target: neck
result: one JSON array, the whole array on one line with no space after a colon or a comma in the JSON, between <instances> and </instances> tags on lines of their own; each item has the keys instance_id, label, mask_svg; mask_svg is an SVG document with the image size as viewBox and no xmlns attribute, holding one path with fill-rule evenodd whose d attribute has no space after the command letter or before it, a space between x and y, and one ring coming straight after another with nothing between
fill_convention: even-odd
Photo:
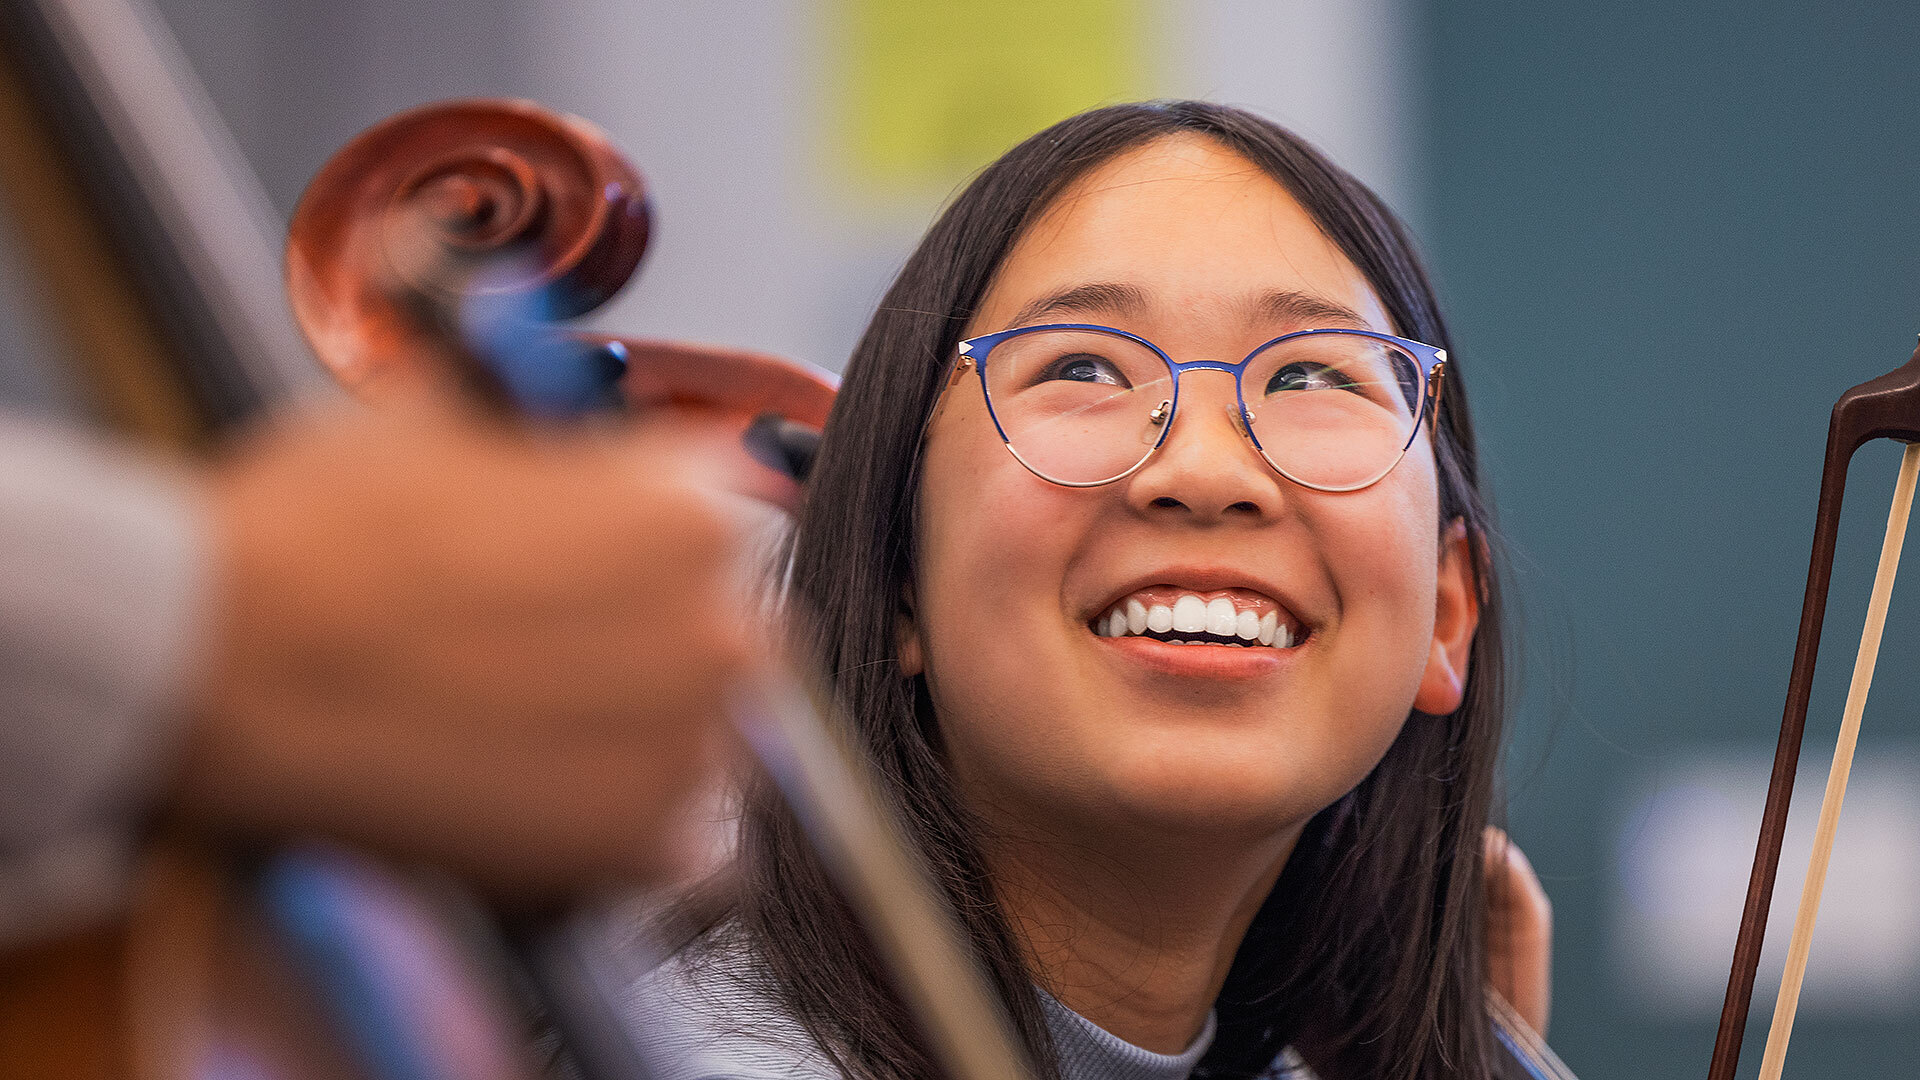
<instances>
[{"instance_id":1,"label":"neck","mask_svg":"<svg viewBox=\"0 0 1920 1080\"><path fill-rule=\"evenodd\" d=\"M1039 982L1063 1004L1120 1038L1157 1053L1178 1054L1200 1034L1240 943L1299 838L1302 824L1250 841L1245 836L1225 844L1220 838L1104 836L1096 843L1077 836L1024 837L1003 830L986 856L1000 902Z\"/></svg>"}]
</instances>

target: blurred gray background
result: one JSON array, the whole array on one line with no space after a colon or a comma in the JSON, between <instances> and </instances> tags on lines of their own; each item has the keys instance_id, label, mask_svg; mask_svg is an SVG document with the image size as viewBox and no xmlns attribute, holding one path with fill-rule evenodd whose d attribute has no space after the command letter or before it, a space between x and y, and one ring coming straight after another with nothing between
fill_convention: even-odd
<instances>
[{"instance_id":1,"label":"blurred gray background","mask_svg":"<svg viewBox=\"0 0 1920 1080\"><path fill-rule=\"evenodd\" d=\"M1510 826L1547 883L1558 917L1553 1043L1583 1078L1704 1076L1793 645L1828 408L1843 389L1903 362L1920 332L1920 6L1898 1L1540 4L1468 0L1083 0L1036 6L1007 1L776 0L675 6L647 0L163 0L160 6L283 216L325 156L360 129L403 107L454 95L526 95L605 126L649 178L657 202L657 241L640 279L596 321L619 330L758 346L838 369L892 272L953 187L1020 135L1087 105L1145 95L1202 95L1258 108L1316 140L1400 207L1424 240L1474 394L1523 621L1525 687L1508 762ZM1796 1078L1912 1075L1920 1042L1920 584L1897 589L1788 1067ZM1891 490L1897 449L1880 445L1856 462L1793 824L1742 1075L1756 1069ZM0 232L0 406L84 416L87 402L51 352Z\"/></svg>"}]
</instances>

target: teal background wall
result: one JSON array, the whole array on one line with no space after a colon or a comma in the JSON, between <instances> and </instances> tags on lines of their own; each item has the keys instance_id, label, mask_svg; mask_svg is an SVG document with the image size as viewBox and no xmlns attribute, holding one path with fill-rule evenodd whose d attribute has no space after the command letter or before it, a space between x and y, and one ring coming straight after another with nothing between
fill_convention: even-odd
<instances>
[{"instance_id":1,"label":"teal background wall","mask_svg":"<svg viewBox=\"0 0 1920 1080\"><path fill-rule=\"evenodd\" d=\"M1550 4L1425 0L1425 202L1418 215L1470 378L1524 608L1528 679L1509 771L1511 825L1553 893L1559 930L1552 1041L1581 1077L1704 1077L1715 1017L1671 1002L1620 962L1631 853L1648 831L1634 820L1633 797L1678 762L1719 761L1758 791L1778 724L1804 579L1828 409L1841 391L1907 359L1920 318L1920 4L1803 2ZM1920 565L1911 565L1895 603L1862 741L1883 763L1880 811L1861 810L1881 849L1850 854L1894 875L1855 874L1847 902L1911 932L1913 917L1895 885L1920 850L1911 812L1914 750L1920 743ZM1886 443L1857 458L1795 809L1799 825L1816 813L1892 488L1898 451ZM1911 1076L1920 1057L1920 1006L1905 976L1877 988L1805 1004L1786 1067L1794 1077ZM1772 1004L1757 995L1742 1075L1753 1076ZM1774 906L1792 916L1804 863L1786 862ZM1822 942L1860 927L1823 925L1808 977L1822 975ZM1734 929L1729 916L1713 961L1722 987ZM1835 859L1849 858L1850 801ZM1735 862L1750 860L1755 812ZM1874 948L1913 948L1896 933Z\"/></svg>"}]
</instances>

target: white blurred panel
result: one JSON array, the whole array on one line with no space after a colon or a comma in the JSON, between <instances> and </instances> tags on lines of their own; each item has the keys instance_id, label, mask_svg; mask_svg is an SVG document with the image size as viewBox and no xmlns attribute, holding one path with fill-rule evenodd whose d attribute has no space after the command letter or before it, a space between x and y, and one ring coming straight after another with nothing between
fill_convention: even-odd
<instances>
[{"instance_id":1,"label":"white blurred panel","mask_svg":"<svg viewBox=\"0 0 1920 1080\"><path fill-rule=\"evenodd\" d=\"M1771 758L1771 748L1745 749L1666 763L1650 771L1619 821L1611 948L1624 996L1652 1012L1687 1018L1709 1018L1720 1010L1754 850ZM1810 1014L1905 1015L1920 1001L1920 750L1862 750L1854 765L1811 949L1800 1009ZM1831 750L1810 745L1804 748L1754 998L1765 1016L1779 985L1820 807Z\"/></svg>"},{"instance_id":2,"label":"white blurred panel","mask_svg":"<svg viewBox=\"0 0 1920 1080\"><path fill-rule=\"evenodd\" d=\"M807 38L809 5L798 0L763 0L707 5L636 3L631 0L580 0L528 12L526 68L541 101L579 114L604 127L639 168L653 190L656 232L640 277L598 321L621 332L693 338L768 349L819 362L830 337L821 327L839 298L829 287L840 259L822 248L821 225L802 171L804 145L814 124L807 67L815 48Z\"/></svg>"},{"instance_id":3,"label":"white blurred panel","mask_svg":"<svg viewBox=\"0 0 1920 1080\"><path fill-rule=\"evenodd\" d=\"M1420 27L1413 22L1421 5L1402 0L1168 0L1165 5L1169 93L1248 106L1293 128L1381 194L1399 213L1417 221L1419 210L1411 163L1417 159L1418 103L1414 98L1420 79Z\"/></svg>"}]
</instances>

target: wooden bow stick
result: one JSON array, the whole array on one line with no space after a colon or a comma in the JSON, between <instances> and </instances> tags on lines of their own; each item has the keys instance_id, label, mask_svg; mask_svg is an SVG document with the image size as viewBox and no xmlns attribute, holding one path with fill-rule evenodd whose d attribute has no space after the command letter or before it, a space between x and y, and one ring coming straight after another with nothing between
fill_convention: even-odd
<instances>
[{"instance_id":1,"label":"wooden bow stick","mask_svg":"<svg viewBox=\"0 0 1920 1080\"><path fill-rule=\"evenodd\" d=\"M1781 1074L1840 812L1847 785L1861 720L1873 675L1920 467L1920 443L1911 443L1904 452L1879 563L1815 837L1813 849L1789 947L1789 954L1759 1074L1762 1080L1778 1080Z\"/></svg>"},{"instance_id":2,"label":"wooden bow stick","mask_svg":"<svg viewBox=\"0 0 1920 1080\"><path fill-rule=\"evenodd\" d=\"M1828 784L1760 1074L1762 1080L1779 1080L1838 821L1920 469L1920 349L1902 368L1849 390L1833 409L1806 594L1786 705L1755 858L1708 1080L1733 1080L1751 998L1792 791L1831 574L1847 468L1856 449L1870 441L1887 437L1907 442Z\"/></svg>"}]
</instances>

